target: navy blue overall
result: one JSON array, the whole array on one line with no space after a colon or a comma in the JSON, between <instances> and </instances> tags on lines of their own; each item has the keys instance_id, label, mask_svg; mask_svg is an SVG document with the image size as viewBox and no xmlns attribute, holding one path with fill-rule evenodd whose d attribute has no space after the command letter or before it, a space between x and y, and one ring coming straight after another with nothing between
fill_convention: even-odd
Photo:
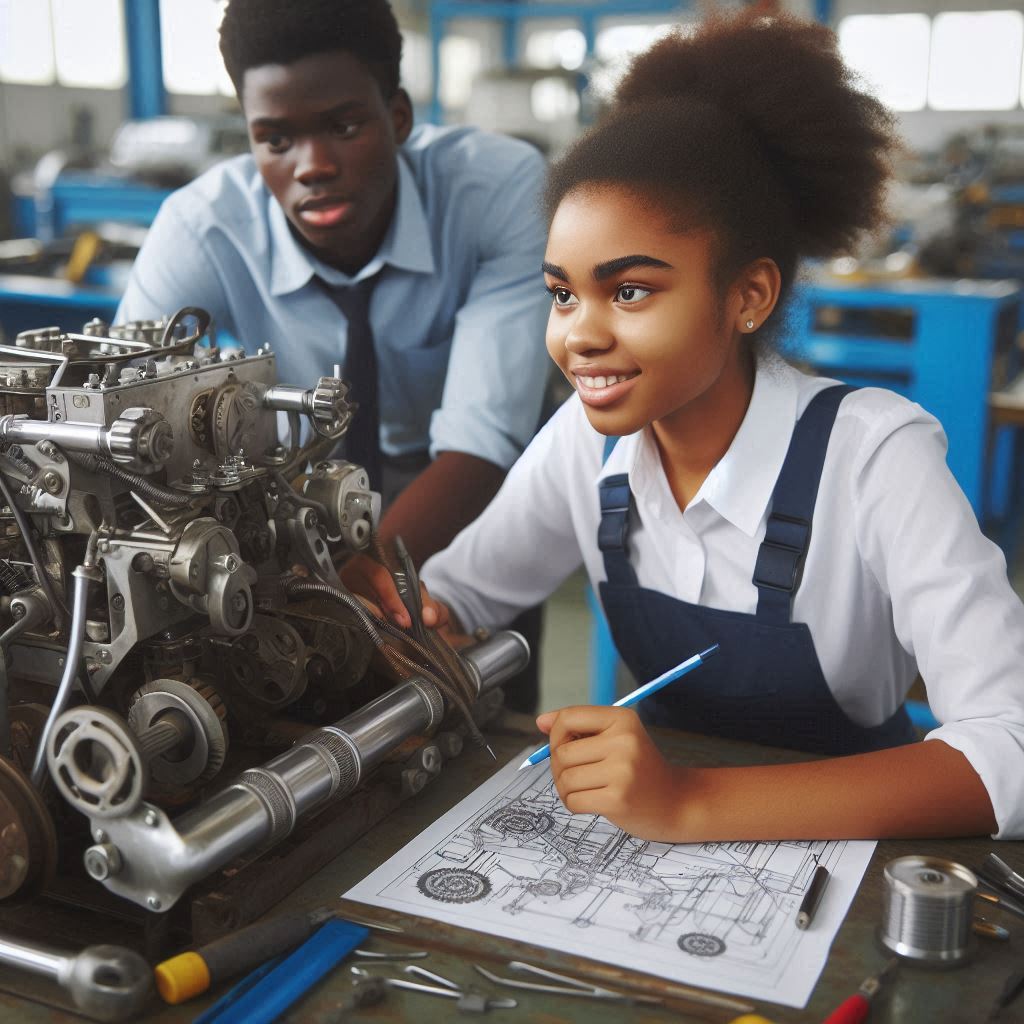
<instances>
[{"instance_id":1,"label":"navy blue overall","mask_svg":"<svg viewBox=\"0 0 1024 1024\"><path fill-rule=\"evenodd\" d=\"M618 652L639 683L647 681L716 642L721 650L703 666L643 702L637 709L647 723L796 749L838 755L879 749L913 741L916 737L904 707L877 727L862 727L851 721L835 700L824 678L807 624L791 621L791 605L811 538L811 524L825 454L839 404L851 388L836 385L817 394L797 422L781 472L773 490L770 516L752 575L759 597L755 615L698 606L639 586L627 549L631 500L627 473L607 477L600 484L601 519L598 538L608 580L600 585L600 596Z\"/></svg>"}]
</instances>

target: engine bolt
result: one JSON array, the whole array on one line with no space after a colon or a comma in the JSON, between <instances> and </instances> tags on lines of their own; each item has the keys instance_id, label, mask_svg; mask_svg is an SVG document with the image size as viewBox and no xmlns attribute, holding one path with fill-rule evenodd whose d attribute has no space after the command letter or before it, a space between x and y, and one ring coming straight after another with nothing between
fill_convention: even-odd
<instances>
[{"instance_id":1,"label":"engine bolt","mask_svg":"<svg viewBox=\"0 0 1024 1024\"><path fill-rule=\"evenodd\" d=\"M159 818L156 812L152 810L148 810L144 817L144 821L147 826L153 827L157 827L159 823Z\"/></svg>"},{"instance_id":2,"label":"engine bolt","mask_svg":"<svg viewBox=\"0 0 1024 1024\"><path fill-rule=\"evenodd\" d=\"M162 905L160 899L154 896L150 896L147 900L147 904L149 908L155 911L160 909Z\"/></svg>"},{"instance_id":3,"label":"engine bolt","mask_svg":"<svg viewBox=\"0 0 1024 1024\"><path fill-rule=\"evenodd\" d=\"M90 876L97 880L102 881L111 876L117 875L120 871L123 863L120 853L117 847L109 843L101 844L86 851L84 862L86 869Z\"/></svg>"},{"instance_id":4,"label":"engine bolt","mask_svg":"<svg viewBox=\"0 0 1024 1024\"><path fill-rule=\"evenodd\" d=\"M50 470L43 474L42 481L44 487L50 494L57 495L63 490L63 481L61 477L57 472Z\"/></svg>"},{"instance_id":5,"label":"engine bolt","mask_svg":"<svg viewBox=\"0 0 1024 1024\"><path fill-rule=\"evenodd\" d=\"M125 600L122 594L115 594L111 600L111 606L116 611L123 611L125 604Z\"/></svg>"}]
</instances>

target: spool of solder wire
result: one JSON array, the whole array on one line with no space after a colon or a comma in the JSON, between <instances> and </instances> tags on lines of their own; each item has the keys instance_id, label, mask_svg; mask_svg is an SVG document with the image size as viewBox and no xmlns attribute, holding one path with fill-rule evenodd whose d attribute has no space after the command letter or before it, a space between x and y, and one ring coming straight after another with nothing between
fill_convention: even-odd
<instances>
[{"instance_id":1,"label":"spool of solder wire","mask_svg":"<svg viewBox=\"0 0 1024 1024\"><path fill-rule=\"evenodd\" d=\"M964 866L942 858L910 854L890 861L884 867L883 916L879 932L880 941L889 950L904 958L937 966L955 966L968 960L972 947L970 940L973 915L973 901L978 885L977 877Z\"/></svg>"}]
</instances>

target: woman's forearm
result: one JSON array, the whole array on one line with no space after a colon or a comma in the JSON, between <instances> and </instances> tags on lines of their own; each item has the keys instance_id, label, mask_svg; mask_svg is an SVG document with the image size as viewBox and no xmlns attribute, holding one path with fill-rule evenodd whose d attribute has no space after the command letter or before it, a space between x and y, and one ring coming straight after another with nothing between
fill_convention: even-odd
<instances>
[{"instance_id":1,"label":"woman's forearm","mask_svg":"<svg viewBox=\"0 0 1024 1024\"><path fill-rule=\"evenodd\" d=\"M679 841L913 837L993 834L998 829L991 803L983 783L963 754L938 739L866 754L811 762L766 766L683 770L681 777Z\"/></svg>"}]
</instances>

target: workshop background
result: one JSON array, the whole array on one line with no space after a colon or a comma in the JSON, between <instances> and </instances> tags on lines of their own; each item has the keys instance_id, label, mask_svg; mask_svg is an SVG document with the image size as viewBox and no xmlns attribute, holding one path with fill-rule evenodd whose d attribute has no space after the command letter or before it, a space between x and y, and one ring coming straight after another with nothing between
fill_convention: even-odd
<instances>
[{"instance_id":1,"label":"workshop background","mask_svg":"<svg viewBox=\"0 0 1024 1024\"><path fill-rule=\"evenodd\" d=\"M892 229L868 242L856 257L805 268L786 341L792 358L856 384L880 384L910 396L941 418L950 439L949 462L985 527L1006 552L1019 593L1024 585L1024 561L1017 554L1024 476L1019 427L1024 424L1024 383L1019 383L1024 265L1024 4L942 0L790 0L777 6L834 26L845 56L871 90L893 110L906 146L890 196ZM214 162L247 149L246 131L216 45L223 0L0 0L0 336L11 343L19 331L53 324L76 330L92 316L112 317L134 256L163 198ZM468 123L527 139L549 156L557 156L598 111L631 56L673 25L696 21L702 5L662 0L395 0L405 39L402 75L421 122ZM609 698L621 680L581 577L572 579L549 601L542 659L542 707ZM551 405L568 396L552 377ZM238 339L254 349L261 339Z\"/></svg>"}]
</instances>

